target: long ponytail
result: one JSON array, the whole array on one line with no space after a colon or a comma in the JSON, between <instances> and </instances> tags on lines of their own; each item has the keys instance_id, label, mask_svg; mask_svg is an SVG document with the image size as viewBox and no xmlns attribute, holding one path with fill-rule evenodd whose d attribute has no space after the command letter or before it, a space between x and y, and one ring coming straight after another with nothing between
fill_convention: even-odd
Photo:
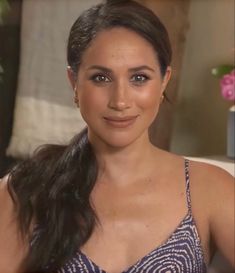
<instances>
[{"instance_id":1,"label":"long ponytail","mask_svg":"<svg viewBox=\"0 0 235 273\"><path fill-rule=\"evenodd\" d=\"M74 137L68 146L50 145L44 145L35 152L32 158L21 163L14 168L10 174L9 179L9 190L18 209L18 218L21 232L25 236L30 235L28 239L31 243L30 249L28 255L25 260L25 267L28 272L44 272L56 270L84 244L90 236L94 227L96 217L89 199L90 195L95 183L97 175L97 166L95 156L87 136L87 129L84 129L82 132ZM33 232L30 230L33 222Z\"/></svg>"}]
</instances>

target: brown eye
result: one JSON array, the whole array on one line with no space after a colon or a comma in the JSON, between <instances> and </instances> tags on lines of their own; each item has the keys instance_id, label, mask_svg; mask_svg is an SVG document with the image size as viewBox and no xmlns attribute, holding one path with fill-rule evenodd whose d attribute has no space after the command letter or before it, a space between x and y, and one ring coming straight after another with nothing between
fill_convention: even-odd
<instances>
[{"instance_id":1,"label":"brown eye","mask_svg":"<svg viewBox=\"0 0 235 273\"><path fill-rule=\"evenodd\" d=\"M96 74L95 76L94 74L91 78L91 80L97 83L101 83L110 82L110 80L107 76L100 74Z\"/></svg>"},{"instance_id":2,"label":"brown eye","mask_svg":"<svg viewBox=\"0 0 235 273\"><path fill-rule=\"evenodd\" d=\"M139 83L143 83L147 81L149 78L149 77L143 74L136 74L138 75L134 75L131 79L131 82Z\"/></svg>"}]
</instances>

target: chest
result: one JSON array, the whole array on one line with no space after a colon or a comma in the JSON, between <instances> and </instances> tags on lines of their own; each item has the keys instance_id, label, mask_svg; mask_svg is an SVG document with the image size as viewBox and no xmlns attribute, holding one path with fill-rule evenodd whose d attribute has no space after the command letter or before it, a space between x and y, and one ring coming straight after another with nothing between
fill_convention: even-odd
<instances>
[{"instance_id":1,"label":"chest","mask_svg":"<svg viewBox=\"0 0 235 273\"><path fill-rule=\"evenodd\" d=\"M137 272L158 272L157 267L165 272L185 272L204 272L205 264L202 250L207 243L206 234L200 221L200 239L196 226L188 212L188 206L184 179L175 180L182 182L171 184L172 179L168 179L162 183L151 183L151 180L145 183L141 183L139 187L121 188L113 188L104 184L99 188L94 190L92 197L92 202L99 220L90 238L81 249L78 258L81 264L87 265L96 268L97 272L115 273L126 272L124 273ZM149 269L150 264L154 265L153 269ZM203 248L200 242L201 236L203 243ZM163 263L166 267L160 268ZM196 268L202 269L196 271ZM168 261L168 265L164 264Z\"/></svg>"},{"instance_id":2,"label":"chest","mask_svg":"<svg viewBox=\"0 0 235 273\"><path fill-rule=\"evenodd\" d=\"M102 245L98 243L96 247L92 246L93 252L89 247L81 250L69 265L67 265L67 268L72 267L76 269L75 273L84 272L121 273L142 272L142 273L146 272L150 273L163 271L164 272L173 272L177 273L184 272L194 273L195 272L204 273L206 269L204 262L198 235L195 231L192 218L190 214L187 214L166 240L157 246L156 245L143 255L142 250L146 247L146 243L152 244L154 241L138 240L128 247L124 241L119 245L116 237L115 245L112 245L110 241L108 245L104 244ZM98 252L94 251L97 246ZM80 266L76 268L75 263ZM82 270L88 269L88 271L79 271ZM108 252L109 246L112 246Z\"/></svg>"},{"instance_id":3,"label":"chest","mask_svg":"<svg viewBox=\"0 0 235 273\"><path fill-rule=\"evenodd\" d=\"M83 258L89 257L94 263L110 273L120 272L137 264L142 258L152 254L156 255L153 251L159 252L159 249L166 244L178 227L182 225L187 215L187 211L186 198L184 193L180 191L174 193L167 192L169 202L166 203L164 196L158 196L153 191L149 192L145 188L141 193L132 191L127 195L123 192L122 194L117 192L112 198L105 198L104 192L101 196L98 195L94 201L98 217L101 225L97 225L91 237L81 250L83 254L87 254Z\"/></svg>"}]
</instances>

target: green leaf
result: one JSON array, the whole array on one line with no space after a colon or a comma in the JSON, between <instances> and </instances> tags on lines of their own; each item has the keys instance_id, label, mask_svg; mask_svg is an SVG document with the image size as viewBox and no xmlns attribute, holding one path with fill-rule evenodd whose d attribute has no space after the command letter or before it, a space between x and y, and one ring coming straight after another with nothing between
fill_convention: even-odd
<instances>
[{"instance_id":1,"label":"green leaf","mask_svg":"<svg viewBox=\"0 0 235 273\"><path fill-rule=\"evenodd\" d=\"M229 74L234 68L234 66L232 65L221 65L219 66L218 66L214 68L212 68L211 72L213 76L220 78L224 75L227 74Z\"/></svg>"}]
</instances>

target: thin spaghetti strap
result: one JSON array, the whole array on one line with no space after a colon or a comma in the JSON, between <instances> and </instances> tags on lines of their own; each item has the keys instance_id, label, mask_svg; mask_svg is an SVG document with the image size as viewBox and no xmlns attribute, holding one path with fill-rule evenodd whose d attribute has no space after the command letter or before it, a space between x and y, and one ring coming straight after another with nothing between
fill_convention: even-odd
<instances>
[{"instance_id":1,"label":"thin spaghetti strap","mask_svg":"<svg viewBox=\"0 0 235 273\"><path fill-rule=\"evenodd\" d=\"M186 189L187 205L188 209L191 214L191 202L190 187L190 183L189 168L189 162L191 162L187 159L185 159L185 175L186 185Z\"/></svg>"}]
</instances>

